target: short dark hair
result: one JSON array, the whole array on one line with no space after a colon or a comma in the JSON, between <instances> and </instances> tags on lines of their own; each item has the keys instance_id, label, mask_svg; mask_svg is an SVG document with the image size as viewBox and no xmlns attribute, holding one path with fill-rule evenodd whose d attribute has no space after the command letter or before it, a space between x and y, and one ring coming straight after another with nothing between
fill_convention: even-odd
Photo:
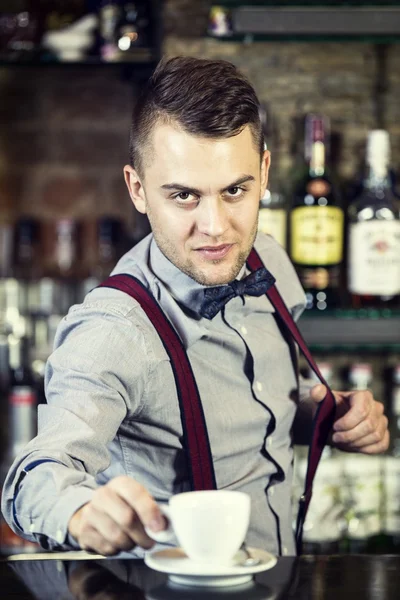
<instances>
[{"instance_id":1,"label":"short dark hair","mask_svg":"<svg viewBox=\"0 0 400 600\"><path fill-rule=\"evenodd\" d=\"M226 138L238 135L248 124L251 130L255 146L262 156L264 148L264 141L259 112L259 102L254 89L245 76L230 62L223 60L210 60L179 56L168 60L161 60L136 101L133 111L129 147L131 166L142 176L144 172L145 154L154 125L158 122L175 122L187 132L194 135L212 138Z\"/></svg>"}]
</instances>

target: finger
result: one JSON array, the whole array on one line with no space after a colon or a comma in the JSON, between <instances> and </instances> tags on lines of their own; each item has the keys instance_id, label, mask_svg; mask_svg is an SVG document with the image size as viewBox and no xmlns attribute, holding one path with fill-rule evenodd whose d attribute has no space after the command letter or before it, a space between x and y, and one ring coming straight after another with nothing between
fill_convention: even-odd
<instances>
[{"instance_id":1,"label":"finger","mask_svg":"<svg viewBox=\"0 0 400 600\"><path fill-rule=\"evenodd\" d=\"M82 534L80 538L80 545L82 549L91 552L95 552L103 555L110 556L117 554L118 550L107 540L93 527L90 525L85 525Z\"/></svg>"},{"instance_id":2,"label":"finger","mask_svg":"<svg viewBox=\"0 0 400 600\"><path fill-rule=\"evenodd\" d=\"M353 429L363 421L368 418L369 415L375 402L371 393L367 390L353 392L342 402L347 402L350 407L344 415L335 422L334 427L334 431L348 431Z\"/></svg>"},{"instance_id":3,"label":"finger","mask_svg":"<svg viewBox=\"0 0 400 600\"><path fill-rule=\"evenodd\" d=\"M386 430L387 430L388 420L386 416L382 416L381 418L375 421L365 421L349 432L341 432L333 434L332 441L336 444L340 444L352 448L360 448L378 443L383 440ZM365 430L365 435L362 434Z\"/></svg>"},{"instance_id":4,"label":"finger","mask_svg":"<svg viewBox=\"0 0 400 600\"><path fill-rule=\"evenodd\" d=\"M167 522L155 500L143 486L131 478L122 476L115 478L110 482L110 486L116 491L135 512L143 526L155 531L161 531L167 527Z\"/></svg>"},{"instance_id":5,"label":"finger","mask_svg":"<svg viewBox=\"0 0 400 600\"><path fill-rule=\"evenodd\" d=\"M383 432L387 425L387 418L382 414L382 410L377 407L374 407L368 416L357 425L351 429L347 430L336 431L333 435L332 439L334 443L352 443L366 436L373 435L381 426ZM377 442L378 440L371 440Z\"/></svg>"},{"instance_id":6,"label":"finger","mask_svg":"<svg viewBox=\"0 0 400 600\"><path fill-rule=\"evenodd\" d=\"M93 497L91 505L100 513L104 513L109 516L120 532L124 533L133 543L130 547L137 544L149 550L154 545L154 541L145 533L144 528L137 513L109 484L98 490L98 493ZM94 515L91 522L97 527L98 516ZM117 535L116 530L113 534Z\"/></svg>"},{"instance_id":7,"label":"finger","mask_svg":"<svg viewBox=\"0 0 400 600\"><path fill-rule=\"evenodd\" d=\"M383 440L377 443L366 446L359 450L359 452L370 455L377 454L384 452L388 449L389 445L390 436L388 431L386 431Z\"/></svg>"},{"instance_id":8,"label":"finger","mask_svg":"<svg viewBox=\"0 0 400 600\"><path fill-rule=\"evenodd\" d=\"M316 384L310 391L310 398L316 402L321 402L325 398L327 391L326 387L322 384Z\"/></svg>"},{"instance_id":9,"label":"finger","mask_svg":"<svg viewBox=\"0 0 400 600\"><path fill-rule=\"evenodd\" d=\"M92 507L91 519L91 523L99 534L116 549L119 551L124 550L129 550L141 541L139 527L135 534L135 538L128 536L114 520L114 519L104 512L103 511L99 511L94 507ZM150 548L150 542L148 545Z\"/></svg>"}]
</instances>

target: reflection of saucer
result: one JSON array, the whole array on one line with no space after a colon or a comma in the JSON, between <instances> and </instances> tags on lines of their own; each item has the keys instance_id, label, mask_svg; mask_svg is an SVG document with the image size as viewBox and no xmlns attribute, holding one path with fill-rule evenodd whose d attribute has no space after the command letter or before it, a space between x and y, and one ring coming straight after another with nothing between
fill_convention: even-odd
<instances>
[{"instance_id":1,"label":"reflection of saucer","mask_svg":"<svg viewBox=\"0 0 400 600\"><path fill-rule=\"evenodd\" d=\"M169 581L163 585L153 589L147 593L146 598L148 600L229 600L258 600L273 600L276 596L271 589L251 581L247 583L233 587L221 587L215 588L207 587L207 590L203 587L196 588L196 587L181 586Z\"/></svg>"},{"instance_id":2,"label":"reflection of saucer","mask_svg":"<svg viewBox=\"0 0 400 600\"><path fill-rule=\"evenodd\" d=\"M261 560L260 564L250 567L241 566L239 563L245 559L244 551L237 552L232 561L232 565L222 566L201 563L190 560L181 548L170 548L160 551L146 554L144 563L155 570L169 574L170 581L176 584L200 587L213 587L242 585L251 581L253 575L272 568L277 562L276 557L261 549L250 548L251 555Z\"/></svg>"}]
</instances>

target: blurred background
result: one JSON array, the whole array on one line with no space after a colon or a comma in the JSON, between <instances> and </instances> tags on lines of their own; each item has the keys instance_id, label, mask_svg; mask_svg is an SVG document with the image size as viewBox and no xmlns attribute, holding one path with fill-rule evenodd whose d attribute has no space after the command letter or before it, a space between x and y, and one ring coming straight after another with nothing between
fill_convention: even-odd
<instances>
[{"instance_id":1,"label":"blurred background","mask_svg":"<svg viewBox=\"0 0 400 600\"><path fill-rule=\"evenodd\" d=\"M68 309L108 274L120 255L150 232L147 220L134 211L123 180L122 167L127 163L130 116L133 100L161 57L181 55L231 60L248 77L259 95L266 144L273 154L269 189L260 204L260 229L272 234L289 252L306 292L308 305L299 325L328 382L336 389L371 388L389 415L393 442L386 456L374 459L327 450L320 467L305 532L306 552L400 552L400 190L400 7L398 2L299 0L280 2L264 0L136 0L0 0L0 389L2 478L18 449L34 435L37 405L44 401L43 382L44 369L58 323ZM5 553L36 550L11 534L3 522L1 546ZM301 491L305 468L305 448L296 448L294 506ZM309 375L306 363L301 364L303 374Z\"/></svg>"}]
</instances>

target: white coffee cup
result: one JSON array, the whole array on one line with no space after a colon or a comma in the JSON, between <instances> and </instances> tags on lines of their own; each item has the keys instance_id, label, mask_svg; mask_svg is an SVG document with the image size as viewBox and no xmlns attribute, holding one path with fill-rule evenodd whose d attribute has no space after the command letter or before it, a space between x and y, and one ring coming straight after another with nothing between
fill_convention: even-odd
<instances>
[{"instance_id":1,"label":"white coffee cup","mask_svg":"<svg viewBox=\"0 0 400 600\"><path fill-rule=\"evenodd\" d=\"M169 526L165 531L155 532L146 528L147 534L157 542L171 542L176 537L180 545L189 558L197 562L224 565L229 564L244 540L249 526L251 504L249 495L242 492L226 490L213 490L209 491L186 492L172 496L168 504L160 505L160 509L169 521Z\"/></svg>"}]
</instances>

